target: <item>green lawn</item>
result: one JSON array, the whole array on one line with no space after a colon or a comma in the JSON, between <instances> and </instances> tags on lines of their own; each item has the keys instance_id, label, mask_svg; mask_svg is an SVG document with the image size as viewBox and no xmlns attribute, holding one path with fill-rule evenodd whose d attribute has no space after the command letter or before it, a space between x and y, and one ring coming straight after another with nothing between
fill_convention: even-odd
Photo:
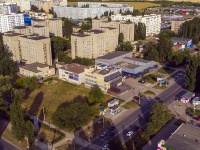
<instances>
[{"instance_id":1,"label":"green lawn","mask_svg":"<svg viewBox=\"0 0 200 150\"><path fill-rule=\"evenodd\" d=\"M39 88L33 91L29 96L23 103L22 101L22 107L31 114L33 115L37 115L38 117L43 118L43 106L45 109L46 115L45 117L47 122L52 122L51 117L58 107L59 106L64 105L68 103L72 102L72 100L76 99L76 101L81 101L82 98L80 97L88 96L90 89L80 85L76 85L69 83L65 81L57 80L58 82L53 84L51 83L47 85L45 84L43 85ZM104 101L110 100L112 97L108 95L105 95L104 97Z\"/></svg>"},{"instance_id":2,"label":"green lawn","mask_svg":"<svg viewBox=\"0 0 200 150\"><path fill-rule=\"evenodd\" d=\"M157 78L162 78L162 75L158 74L150 74L145 76L140 80L144 80L145 82L152 83L153 84L157 82Z\"/></svg>"},{"instance_id":3,"label":"green lawn","mask_svg":"<svg viewBox=\"0 0 200 150\"><path fill-rule=\"evenodd\" d=\"M163 67L159 69L158 72L165 74L170 74L174 72L175 70L168 67Z\"/></svg>"},{"instance_id":4,"label":"green lawn","mask_svg":"<svg viewBox=\"0 0 200 150\"><path fill-rule=\"evenodd\" d=\"M165 89L167 87L164 85L160 86L160 83L156 84L153 88L158 89Z\"/></svg>"},{"instance_id":5,"label":"green lawn","mask_svg":"<svg viewBox=\"0 0 200 150\"><path fill-rule=\"evenodd\" d=\"M153 91L149 90L147 90L141 94L148 95L156 95Z\"/></svg>"},{"instance_id":6,"label":"green lawn","mask_svg":"<svg viewBox=\"0 0 200 150\"><path fill-rule=\"evenodd\" d=\"M126 109L130 109L138 107L138 104L133 100L132 100L128 102L123 105L122 107Z\"/></svg>"}]
</instances>

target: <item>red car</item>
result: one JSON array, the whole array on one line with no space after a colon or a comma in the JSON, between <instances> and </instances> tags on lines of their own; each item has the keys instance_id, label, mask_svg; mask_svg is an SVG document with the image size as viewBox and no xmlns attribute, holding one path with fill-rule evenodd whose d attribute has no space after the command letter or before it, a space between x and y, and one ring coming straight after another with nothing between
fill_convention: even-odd
<instances>
[{"instance_id":1,"label":"red car","mask_svg":"<svg viewBox=\"0 0 200 150\"><path fill-rule=\"evenodd\" d=\"M193 120L200 121L200 117L196 117L192 119L195 119Z\"/></svg>"}]
</instances>

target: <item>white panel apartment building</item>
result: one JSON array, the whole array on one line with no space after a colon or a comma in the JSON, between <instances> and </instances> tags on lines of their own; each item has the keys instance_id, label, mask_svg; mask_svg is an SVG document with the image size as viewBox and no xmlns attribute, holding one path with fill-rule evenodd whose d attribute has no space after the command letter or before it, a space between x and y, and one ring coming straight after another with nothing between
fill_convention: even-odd
<instances>
[{"instance_id":1,"label":"white panel apartment building","mask_svg":"<svg viewBox=\"0 0 200 150\"><path fill-rule=\"evenodd\" d=\"M60 6L54 6L53 9L56 13L58 17L66 17L74 19L78 19L93 18L97 16L98 16L99 19L101 15L105 13L103 12L110 12L110 11L114 13L115 14L119 14L121 10L123 12L130 10L129 11L133 12L133 7L129 5L125 4L114 4L106 3L88 2L78 2L78 7L74 7ZM84 4L85 6L86 4L90 7L85 8L85 7L83 8Z\"/></svg>"},{"instance_id":2,"label":"white panel apartment building","mask_svg":"<svg viewBox=\"0 0 200 150\"><path fill-rule=\"evenodd\" d=\"M0 3L0 14L6 14L17 13L17 5L16 4L4 3Z\"/></svg>"},{"instance_id":3,"label":"white panel apartment building","mask_svg":"<svg viewBox=\"0 0 200 150\"><path fill-rule=\"evenodd\" d=\"M23 14L12 14L6 15L0 14L0 32L2 33L13 30L14 27L17 26L24 26L24 18Z\"/></svg>"},{"instance_id":4,"label":"white panel apartment building","mask_svg":"<svg viewBox=\"0 0 200 150\"><path fill-rule=\"evenodd\" d=\"M111 19L114 21L124 20L128 21L129 20L137 24L138 23L140 22L145 24L146 28L146 36L149 36L153 34L158 34L160 32L161 28L161 15L152 14L150 15L138 16L126 15L126 16L119 14L115 15L111 15Z\"/></svg>"}]
</instances>

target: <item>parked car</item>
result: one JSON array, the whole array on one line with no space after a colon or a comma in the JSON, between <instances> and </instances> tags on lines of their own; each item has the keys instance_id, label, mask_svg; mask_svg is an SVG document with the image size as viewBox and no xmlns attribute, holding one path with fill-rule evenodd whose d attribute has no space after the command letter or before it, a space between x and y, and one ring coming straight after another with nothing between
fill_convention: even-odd
<instances>
[{"instance_id":1,"label":"parked car","mask_svg":"<svg viewBox=\"0 0 200 150\"><path fill-rule=\"evenodd\" d=\"M144 80L140 80L137 82L144 84L146 82Z\"/></svg>"},{"instance_id":2,"label":"parked car","mask_svg":"<svg viewBox=\"0 0 200 150\"><path fill-rule=\"evenodd\" d=\"M147 105L150 101L151 100L146 100L145 102Z\"/></svg>"},{"instance_id":3,"label":"parked car","mask_svg":"<svg viewBox=\"0 0 200 150\"><path fill-rule=\"evenodd\" d=\"M193 119L197 121L200 121L200 117L194 117Z\"/></svg>"},{"instance_id":4,"label":"parked car","mask_svg":"<svg viewBox=\"0 0 200 150\"><path fill-rule=\"evenodd\" d=\"M109 148L109 144L105 144L102 146L102 150L108 150Z\"/></svg>"},{"instance_id":5,"label":"parked car","mask_svg":"<svg viewBox=\"0 0 200 150\"><path fill-rule=\"evenodd\" d=\"M114 130L116 128L112 126L113 127L110 127L108 131L110 131L110 132Z\"/></svg>"},{"instance_id":6,"label":"parked car","mask_svg":"<svg viewBox=\"0 0 200 150\"><path fill-rule=\"evenodd\" d=\"M135 128L132 130L137 131L141 128L140 127L136 125L132 128Z\"/></svg>"},{"instance_id":7,"label":"parked car","mask_svg":"<svg viewBox=\"0 0 200 150\"><path fill-rule=\"evenodd\" d=\"M102 133L101 136L102 138L108 135L108 131L106 131Z\"/></svg>"},{"instance_id":8,"label":"parked car","mask_svg":"<svg viewBox=\"0 0 200 150\"><path fill-rule=\"evenodd\" d=\"M128 131L128 133L126 134L129 138L133 133L133 131Z\"/></svg>"}]
</instances>

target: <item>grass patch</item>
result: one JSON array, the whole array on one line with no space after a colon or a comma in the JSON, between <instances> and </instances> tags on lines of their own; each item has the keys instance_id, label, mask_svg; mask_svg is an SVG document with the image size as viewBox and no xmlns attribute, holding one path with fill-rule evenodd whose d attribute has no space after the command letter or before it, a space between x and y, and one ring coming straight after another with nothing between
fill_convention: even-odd
<instances>
[{"instance_id":1,"label":"grass patch","mask_svg":"<svg viewBox=\"0 0 200 150\"><path fill-rule=\"evenodd\" d=\"M83 86L73 84L65 81L59 80L58 81L58 82L54 84L45 84L43 85L39 88L33 91L26 100L22 102L22 107L27 110L30 114L35 115L42 119L43 113L42 109L45 108L46 116L46 121L50 123L52 123L51 117L52 115L61 104L68 103L75 99L79 100L81 95L81 97L83 97L88 96L90 89ZM112 97L108 95L104 95L104 101L110 100Z\"/></svg>"},{"instance_id":2,"label":"grass patch","mask_svg":"<svg viewBox=\"0 0 200 150\"><path fill-rule=\"evenodd\" d=\"M6 128L4 132L3 133L2 137L9 141L13 144L17 146L20 150L26 150L27 145L27 141L25 140L24 140L20 142L14 137L10 129Z\"/></svg>"},{"instance_id":3,"label":"grass patch","mask_svg":"<svg viewBox=\"0 0 200 150\"><path fill-rule=\"evenodd\" d=\"M153 84L157 82L157 78L162 78L162 75L158 74L150 74L148 75L143 77L141 80L144 80L145 82L152 83Z\"/></svg>"},{"instance_id":4,"label":"grass patch","mask_svg":"<svg viewBox=\"0 0 200 150\"><path fill-rule=\"evenodd\" d=\"M133 100L130 101L126 103L122 106L124 109L130 109L138 107L138 104Z\"/></svg>"},{"instance_id":5,"label":"grass patch","mask_svg":"<svg viewBox=\"0 0 200 150\"><path fill-rule=\"evenodd\" d=\"M64 134L60 132L55 130L56 129L50 128L46 125L42 124L41 125L41 126L37 136L40 141L42 142L49 143L53 143L51 142L55 143L63 139L64 137L65 139L65 135Z\"/></svg>"},{"instance_id":6,"label":"grass patch","mask_svg":"<svg viewBox=\"0 0 200 150\"><path fill-rule=\"evenodd\" d=\"M125 100L119 99L119 105L125 102Z\"/></svg>"},{"instance_id":7,"label":"grass patch","mask_svg":"<svg viewBox=\"0 0 200 150\"><path fill-rule=\"evenodd\" d=\"M142 93L145 95L156 95L153 91L147 90L144 92Z\"/></svg>"},{"instance_id":8,"label":"grass patch","mask_svg":"<svg viewBox=\"0 0 200 150\"><path fill-rule=\"evenodd\" d=\"M157 70L159 71L157 72L165 74L170 74L174 72L175 70L168 67L163 67Z\"/></svg>"},{"instance_id":9,"label":"grass patch","mask_svg":"<svg viewBox=\"0 0 200 150\"><path fill-rule=\"evenodd\" d=\"M166 86L164 85L160 86L160 83L156 84L153 88L158 89L166 89Z\"/></svg>"},{"instance_id":10,"label":"grass patch","mask_svg":"<svg viewBox=\"0 0 200 150\"><path fill-rule=\"evenodd\" d=\"M138 9L141 10L142 8L142 10L148 7L159 6L161 5L159 4L157 4L149 2L128 2L130 1L123 2L125 1L121 2L117 1L119 2L102 2L104 3L108 3L123 4L128 4L134 7L134 9ZM79 2L68 2L68 5L73 6L71 5L76 5L77 7L78 3Z\"/></svg>"}]
</instances>

